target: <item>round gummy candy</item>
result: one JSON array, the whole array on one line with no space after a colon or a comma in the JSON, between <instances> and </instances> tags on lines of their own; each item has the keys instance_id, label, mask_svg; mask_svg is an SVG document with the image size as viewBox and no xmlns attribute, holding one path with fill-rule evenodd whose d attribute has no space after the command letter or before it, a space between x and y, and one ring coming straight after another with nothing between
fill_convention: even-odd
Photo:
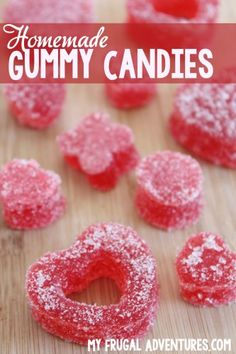
<instances>
[{"instance_id":1,"label":"round gummy candy","mask_svg":"<svg viewBox=\"0 0 236 354\"><path fill-rule=\"evenodd\" d=\"M106 93L108 98L114 107L121 109L130 109L140 107L145 105L149 103L154 97L156 93L156 85L152 84L144 83L140 84L122 83L110 83L106 85Z\"/></svg>"},{"instance_id":2,"label":"round gummy candy","mask_svg":"<svg viewBox=\"0 0 236 354\"><path fill-rule=\"evenodd\" d=\"M65 0L41 0L40 2L37 0L8 0L3 13L4 22L11 23L78 23L91 22L93 19L93 11L92 0L75 0L71 1Z\"/></svg>"},{"instance_id":3,"label":"round gummy candy","mask_svg":"<svg viewBox=\"0 0 236 354\"><path fill-rule=\"evenodd\" d=\"M129 339L143 336L153 324L159 301L159 286L157 281L156 266L155 261L147 246L131 228L111 223L90 226L69 249L47 254L34 263L27 272L26 283L27 296L33 316L42 326L45 330L65 340L87 345L88 340L100 339L103 344L106 339ZM115 281L122 294L119 303L102 306L80 303L72 300L67 296L75 292L79 292L88 287L91 282L102 277L110 278Z\"/></svg>"},{"instance_id":4,"label":"round gummy candy","mask_svg":"<svg viewBox=\"0 0 236 354\"><path fill-rule=\"evenodd\" d=\"M76 128L59 136L58 139L60 149L66 161L75 168L84 173L93 187L103 191L111 189L117 184L119 177L136 166L140 157L134 145L132 131L126 126L112 122L106 114L96 113L83 118Z\"/></svg>"},{"instance_id":5,"label":"round gummy candy","mask_svg":"<svg viewBox=\"0 0 236 354\"><path fill-rule=\"evenodd\" d=\"M201 169L198 163L189 156L174 152L165 151L154 154L143 159L137 169L137 179L136 206L140 215L149 223L159 228L167 230L182 229L197 222L201 213L203 205L203 190L202 192L203 177Z\"/></svg>"},{"instance_id":6,"label":"round gummy candy","mask_svg":"<svg viewBox=\"0 0 236 354\"><path fill-rule=\"evenodd\" d=\"M4 219L8 226L14 229L33 229L45 227L60 218L64 212L65 208L65 200L60 191L61 180L59 176L53 172L43 170L35 160L20 160L14 159L3 167L0 173L0 201L2 202Z\"/></svg>"},{"instance_id":7,"label":"round gummy candy","mask_svg":"<svg viewBox=\"0 0 236 354\"><path fill-rule=\"evenodd\" d=\"M9 107L10 111L13 116L20 124L37 129L44 129L51 125L61 113L65 98L65 87L61 84L9 84L5 86L5 94Z\"/></svg>"},{"instance_id":8,"label":"round gummy candy","mask_svg":"<svg viewBox=\"0 0 236 354\"><path fill-rule=\"evenodd\" d=\"M235 103L236 93L236 85L232 84L198 84L194 85L189 84L181 86L176 95L173 113L170 122L170 128L173 136L178 142L190 151L203 158L215 164L233 168L236 168L236 107Z\"/></svg>"},{"instance_id":9,"label":"round gummy candy","mask_svg":"<svg viewBox=\"0 0 236 354\"><path fill-rule=\"evenodd\" d=\"M181 0L127 0L127 5L129 20L130 23L210 23L215 22L218 14L218 0L193 0L189 1Z\"/></svg>"},{"instance_id":10,"label":"round gummy candy","mask_svg":"<svg viewBox=\"0 0 236 354\"><path fill-rule=\"evenodd\" d=\"M231 251L220 236L208 232L204 232L190 237L186 244L179 254L176 261L176 267L179 279L181 294L184 300L194 305L201 306L209 306L214 307L231 303L236 301L236 254Z\"/></svg>"}]
</instances>

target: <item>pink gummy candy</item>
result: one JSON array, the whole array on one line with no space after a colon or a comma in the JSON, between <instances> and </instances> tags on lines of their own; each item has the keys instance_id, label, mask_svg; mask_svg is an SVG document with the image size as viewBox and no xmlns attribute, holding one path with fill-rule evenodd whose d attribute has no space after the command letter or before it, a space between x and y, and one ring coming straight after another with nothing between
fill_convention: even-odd
<instances>
[{"instance_id":1,"label":"pink gummy candy","mask_svg":"<svg viewBox=\"0 0 236 354\"><path fill-rule=\"evenodd\" d=\"M11 23L77 23L92 22L93 18L93 5L92 0L75 0L71 1L65 0L41 0L40 2L37 0L8 0L3 13L4 22Z\"/></svg>"},{"instance_id":2,"label":"pink gummy candy","mask_svg":"<svg viewBox=\"0 0 236 354\"><path fill-rule=\"evenodd\" d=\"M154 155L144 158L138 167L137 172L136 206L140 215L149 223L159 228L167 230L182 229L197 222L200 216L203 206L203 190L202 192L203 177L201 169L198 163L189 156L174 152L165 152L155 153Z\"/></svg>"},{"instance_id":3,"label":"pink gummy candy","mask_svg":"<svg viewBox=\"0 0 236 354\"><path fill-rule=\"evenodd\" d=\"M5 86L5 94L9 107L10 111L13 116L20 124L37 129L44 129L51 125L61 113L65 98L65 89L64 85L60 84L9 84Z\"/></svg>"},{"instance_id":4,"label":"pink gummy candy","mask_svg":"<svg viewBox=\"0 0 236 354\"><path fill-rule=\"evenodd\" d=\"M127 5L129 20L130 23L210 23L215 22L218 14L218 0L193 0L189 1L183 0L127 0Z\"/></svg>"},{"instance_id":5,"label":"pink gummy candy","mask_svg":"<svg viewBox=\"0 0 236 354\"><path fill-rule=\"evenodd\" d=\"M65 200L60 191L60 187L61 181L59 176L53 172L43 170L35 160L20 160L14 159L3 167L0 173L0 200L2 203L5 222L6 222L8 226L14 229L33 229L45 227L60 218L64 212L65 208Z\"/></svg>"},{"instance_id":6,"label":"pink gummy candy","mask_svg":"<svg viewBox=\"0 0 236 354\"><path fill-rule=\"evenodd\" d=\"M172 134L176 140L190 151L203 158L215 164L232 168L236 168L236 107L235 103L236 91L236 85L232 84L221 85L217 84L189 84L181 86L178 91L175 99L174 110L170 122L170 127Z\"/></svg>"},{"instance_id":7,"label":"pink gummy candy","mask_svg":"<svg viewBox=\"0 0 236 354\"><path fill-rule=\"evenodd\" d=\"M236 254L229 250L229 249L222 238L209 232L204 232L191 237L190 238L178 256L176 262L176 267L179 279L181 295L182 295L183 299L193 305L200 306L205 306L216 307L224 304L228 304L236 301Z\"/></svg>"},{"instance_id":8,"label":"pink gummy candy","mask_svg":"<svg viewBox=\"0 0 236 354\"><path fill-rule=\"evenodd\" d=\"M88 340L101 339L102 344L107 339L129 339L143 336L153 324L156 316L157 306L159 302L159 286L157 282L156 266L155 261L144 241L131 228L111 223L90 226L69 249L52 253L48 253L37 261L29 268L26 278L26 285L27 295L34 319L39 322L46 331L65 340L87 345ZM112 278L119 288L122 295L119 303L103 306L85 304L74 301L67 297L71 293L79 292L88 287L91 282L102 277Z\"/></svg>"},{"instance_id":9,"label":"pink gummy candy","mask_svg":"<svg viewBox=\"0 0 236 354\"><path fill-rule=\"evenodd\" d=\"M103 191L111 189L117 184L119 177L128 171L134 168L138 162L139 156L133 141L133 135L130 129L126 126L112 122L106 114L96 113L83 118L76 128L59 136L58 140L61 151L64 156L65 160L75 168L84 173L93 187Z\"/></svg>"},{"instance_id":10,"label":"pink gummy candy","mask_svg":"<svg viewBox=\"0 0 236 354\"><path fill-rule=\"evenodd\" d=\"M156 85L148 83L133 84L129 83L110 83L106 85L106 93L108 98L114 107L121 109L130 109L140 107L145 105L149 103L154 97L156 93Z\"/></svg>"}]
</instances>

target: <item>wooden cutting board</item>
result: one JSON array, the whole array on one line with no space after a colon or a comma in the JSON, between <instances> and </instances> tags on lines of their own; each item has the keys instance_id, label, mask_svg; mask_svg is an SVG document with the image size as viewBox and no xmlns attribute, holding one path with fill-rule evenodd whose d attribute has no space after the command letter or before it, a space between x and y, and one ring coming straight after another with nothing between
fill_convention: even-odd
<instances>
[{"instance_id":1,"label":"wooden cutting board","mask_svg":"<svg viewBox=\"0 0 236 354\"><path fill-rule=\"evenodd\" d=\"M1 165L15 157L36 159L43 167L54 170L61 175L63 182L63 189L68 201L68 210L61 220L45 230L30 232L21 232L9 230L0 220L0 266L1 272L0 295L0 321L1 325L0 354L65 354L86 353L87 349L74 344L66 343L46 333L32 319L28 309L25 297L24 284L25 273L29 265L46 252L65 248L71 245L77 235L86 227L92 223L103 221L115 221L134 227L150 246L157 260L161 287L161 303L157 322L146 338L226 338L232 338L232 353L236 353L236 305L214 309L203 309L195 308L183 302L179 295L174 263L176 254L188 236L196 232L206 230L222 234L231 247L236 250L236 214L235 210L236 190L236 172L216 167L201 161L205 176L206 206L202 217L198 225L187 230L170 233L160 231L144 223L137 215L133 206L135 181L132 175L123 178L116 189L104 194L92 190L83 177L64 164L55 143L56 135L74 126L83 115L96 110L108 111L116 121L127 124L134 132L138 149L143 156L158 150L168 149L181 151L180 147L174 142L167 129L167 121L171 111L173 95L175 90L175 85L159 85L158 97L147 107L129 112L123 112L111 108L106 99L102 85L69 85L67 101L60 121L47 131L37 132L21 127L10 117L2 93L0 97L0 161ZM76 298L81 301L95 302L102 304L114 302L119 299L118 291L112 282L102 280L96 282L85 292ZM125 17L124 1L96 0L99 21L123 21ZM221 13L221 20L227 22L236 22L236 9L234 0L222 0Z\"/></svg>"}]
</instances>

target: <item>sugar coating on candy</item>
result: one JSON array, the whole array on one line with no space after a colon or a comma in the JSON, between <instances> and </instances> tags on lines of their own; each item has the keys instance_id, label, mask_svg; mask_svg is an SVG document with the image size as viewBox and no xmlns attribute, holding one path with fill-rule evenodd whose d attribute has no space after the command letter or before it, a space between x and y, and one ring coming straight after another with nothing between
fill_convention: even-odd
<instances>
[{"instance_id":1,"label":"sugar coating on candy","mask_svg":"<svg viewBox=\"0 0 236 354\"><path fill-rule=\"evenodd\" d=\"M106 93L108 98L112 104L114 106L120 109L130 109L146 105L153 99L156 93L156 85L148 83L133 84L129 83L112 83L110 84L106 84Z\"/></svg>"},{"instance_id":2,"label":"sugar coating on candy","mask_svg":"<svg viewBox=\"0 0 236 354\"><path fill-rule=\"evenodd\" d=\"M85 345L89 339L101 339L102 343L108 338L121 339L129 339L143 336L153 324L159 301L159 287L157 278L155 261L144 241L129 227L111 223L93 225L86 229L70 249L47 254L38 260L29 268L26 278L26 287L27 295L33 316L42 326L45 330L63 339ZM80 291L88 287L92 281L102 277L108 277L115 281L121 292L120 303L102 306L77 302L70 299L66 295Z\"/></svg>"},{"instance_id":3,"label":"sugar coating on candy","mask_svg":"<svg viewBox=\"0 0 236 354\"><path fill-rule=\"evenodd\" d=\"M135 167L140 158L134 145L134 140L132 132L127 126L111 122L109 118L106 114L96 113L83 118L76 128L59 136L58 141L61 151L67 161L73 166L85 174L93 187L102 190L107 190L112 188L116 185L118 180L121 175Z\"/></svg>"},{"instance_id":4,"label":"sugar coating on candy","mask_svg":"<svg viewBox=\"0 0 236 354\"><path fill-rule=\"evenodd\" d=\"M93 5L92 0L75 0L71 1L65 0L41 0L40 2L37 0L8 0L3 13L4 22L19 23L78 23L91 22L93 19Z\"/></svg>"},{"instance_id":5,"label":"sugar coating on candy","mask_svg":"<svg viewBox=\"0 0 236 354\"><path fill-rule=\"evenodd\" d=\"M194 1L195 5L191 7L186 6L186 0L183 7L183 0L178 0L178 5L176 0L172 1L168 1L171 5L168 6L166 0L127 0L127 8L130 22L139 23L208 23L215 22L218 14L218 0L200 0Z\"/></svg>"},{"instance_id":6,"label":"sugar coating on candy","mask_svg":"<svg viewBox=\"0 0 236 354\"><path fill-rule=\"evenodd\" d=\"M47 226L61 217L64 212L66 204L65 199L61 194L60 188L61 180L58 175L51 171L43 170L37 162L33 160L24 160L14 159L3 167L0 173L0 200L2 204L4 217L5 222L13 229L34 229Z\"/></svg>"},{"instance_id":7,"label":"sugar coating on candy","mask_svg":"<svg viewBox=\"0 0 236 354\"><path fill-rule=\"evenodd\" d=\"M202 191L203 177L201 169L198 163L189 156L174 152L166 151L153 154L143 159L137 169L137 179L136 206L140 215L147 221L153 225L165 229L170 230L178 228L184 228L196 222L199 218L203 205L203 193Z\"/></svg>"},{"instance_id":8,"label":"sugar coating on candy","mask_svg":"<svg viewBox=\"0 0 236 354\"><path fill-rule=\"evenodd\" d=\"M204 232L193 236L189 239L184 247L179 254L176 261L176 267L179 279L181 295L185 300L194 305L203 306L211 306L215 307L220 305L227 304L236 301L236 254L231 251L220 236L208 232Z\"/></svg>"},{"instance_id":9,"label":"sugar coating on candy","mask_svg":"<svg viewBox=\"0 0 236 354\"><path fill-rule=\"evenodd\" d=\"M60 84L7 84L5 87L5 94L9 107L9 109L14 118L21 124L36 129L44 129L51 125L58 117L61 113L65 98L65 89L64 85Z\"/></svg>"},{"instance_id":10,"label":"sugar coating on candy","mask_svg":"<svg viewBox=\"0 0 236 354\"><path fill-rule=\"evenodd\" d=\"M218 165L222 165L227 167L236 168L236 85L232 84L198 84L194 85L188 84L182 86L178 91L176 95L173 113L170 122L170 129L175 139L186 148L199 156Z\"/></svg>"}]
</instances>

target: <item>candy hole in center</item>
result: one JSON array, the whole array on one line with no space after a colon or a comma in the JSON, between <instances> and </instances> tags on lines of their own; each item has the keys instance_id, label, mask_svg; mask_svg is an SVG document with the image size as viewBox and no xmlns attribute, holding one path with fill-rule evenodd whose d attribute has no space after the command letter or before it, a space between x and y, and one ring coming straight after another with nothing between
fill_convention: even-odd
<instances>
[{"instance_id":1,"label":"candy hole in center","mask_svg":"<svg viewBox=\"0 0 236 354\"><path fill-rule=\"evenodd\" d=\"M67 295L67 297L74 301L90 304L96 304L101 306L103 305L107 305L119 303L120 297L121 297L121 293L115 281L109 278L100 278L91 282L91 284L85 289L79 292L77 292Z\"/></svg>"}]
</instances>

